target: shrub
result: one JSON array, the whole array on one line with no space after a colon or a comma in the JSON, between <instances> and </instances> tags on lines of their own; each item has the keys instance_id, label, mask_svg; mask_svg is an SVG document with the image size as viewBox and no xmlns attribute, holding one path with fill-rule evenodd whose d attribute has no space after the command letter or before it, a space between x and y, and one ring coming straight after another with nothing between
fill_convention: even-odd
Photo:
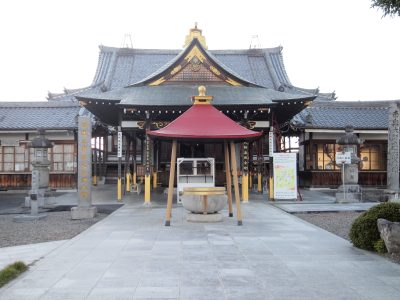
<instances>
[{"instance_id":1,"label":"shrub","mask_svg":"<svg viewBox=\"0 0 400 300\"><path fill-rule=\"evenodd\" d=\"M375 243L380 239L380 234L377 225L377 219L382 218L388 220L392 222L400 222L400 203L386 202L373 207L356 218L351 227L350 231L349 236L354 246L364 249L369 250L375 250L374 247Z\"/></svg>"},{"instance_id":2,"label":"shrub","mask_svg":"<svg viewBox=\"0 0 400 300\"><path fill-rule=\"evenodd\" d=\"M374 243L374 249L377 253L384 254L382 253L387 253L387 250L384 242L383 239L380 239Z\"/></svg>"},{"instance_id":3,"label":"shrub","mask_svg":"<svg viewBox=\"0 0 400 300\"><path fill-rule=\"evenodd\" d=\"M4 269L0 270L0 287L1 287L17 277L22 273L28 269L28 266L24 263L20 261L19 261L5 267Z\"/></svg>"}]
</instances>

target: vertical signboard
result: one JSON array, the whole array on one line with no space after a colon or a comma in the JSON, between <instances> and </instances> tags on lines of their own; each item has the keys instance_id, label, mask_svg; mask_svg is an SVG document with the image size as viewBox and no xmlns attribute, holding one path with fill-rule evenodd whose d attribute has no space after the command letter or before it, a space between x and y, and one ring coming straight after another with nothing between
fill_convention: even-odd
<instances>
[{"instance_id":1,"label":"vertical signboard","mask_svg":"<svg viewBox=\"0 0 400 300\"><path fill-rule=\"evenodd\" d=\"M249 157L249 144L248 142L244 142L243 145L243 173L247 175L248 171Z\"/></svg>"},{"instance_id":2,"label":"vertical signboard","mask_svg":"<svg viewBox=\"0 0 400 300\"><path fill-rule=\"evenodd\" d=\"M122 158L122 132L120 131L118 131L117 140L117 148L118 146L117 152L117 156L118 158Z\"/></svg>"},{"instance_id":3,"label":"vertical signboard","mask_svg":"<svg viewBox=\"0 0 400 300\"><path fill-rule=\"evenodd\" d=\"M78 119L78 206L88 207L91 206L91 172L92 174L91 165L91 130L92 132L90 117L86 116L79 116Z\"/></svg>"},{"instance_id":4,"label":"vertical signboard","mask_svg":"<svg viewBox=\"0 0 400 300\"><path fill-rule=\"evenodd\" d=\"M268 137L269 147L269 155L270 157L273 156L274 150L274 138L273 127L271 127L269 133Z\"/></svg>"},{"instance_id":5,"label":"vertical signboard","mask_svg":"<svg viewBox=\"0 0 400 300\"><path fill-rule=\"evenodd\" d=\"M274 199L297 199L297 183L296 160L296 153L274 153L273 165L274 179Z\"/></svg>"}]
</instances>

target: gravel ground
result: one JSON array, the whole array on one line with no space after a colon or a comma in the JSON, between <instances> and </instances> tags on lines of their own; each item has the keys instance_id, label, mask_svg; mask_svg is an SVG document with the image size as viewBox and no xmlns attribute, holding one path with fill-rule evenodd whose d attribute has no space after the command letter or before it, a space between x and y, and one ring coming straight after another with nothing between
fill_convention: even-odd
<instances>
[{"instance_id":1,"label":"gravel ground","mask_svg":"<svg viewBox=\"0 0 400 300\"><path fill-rule=\"evenodd\" d=\"M353 222L361 213L357 212L334 212L330 213L297 213L294 215L306 221L324 229L341 237L345 239L349 240L349 235L350 228Z\"/></svg>"},{"instance_id":2,"label":"gravel ground","mask_svg":"<svg viewBox=\"0 0 400 300\"><path fill-rule=\"evenodd\" d=\"M296 216L308 222L324 229L328 231L345 239L350 240L348 235L352 224L355 219L362 213L359 212L335 212L331 213L299 213L293 214ZM393 255L387 254L378 254L393 262L400 264L400 256Z\"/></svg>"},{"instance_id":3,"label":"gravel ground","mask_svg":"<svg viewBox=\"0 0 400 300\"><path fill-rule=\"evenodd\" d=\"M0 215L0 247L4 247L29 244L68 239L70 239L102 219L108 215L104 213L99 213L94 219L82 220L72 220L70 211L59 211L55 212L47 212L47 218L31 222L21 223L12 222L15 215Z\"/></svg>"}]
</instances>

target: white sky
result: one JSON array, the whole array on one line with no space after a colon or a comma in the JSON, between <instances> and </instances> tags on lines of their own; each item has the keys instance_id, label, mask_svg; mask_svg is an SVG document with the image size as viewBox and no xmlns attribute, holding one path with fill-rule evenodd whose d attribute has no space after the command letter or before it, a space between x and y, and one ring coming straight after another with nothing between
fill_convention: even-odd
<instances>
[{"instance_id":1,"label":"white sky","mask_svg":"<svg viewBox=\"0 0 400 300\"><path fill-rule=\"evenodd\" d=\"M283 46L284 63L292 84L306 88L320 87L321 92L336 91L339 100L375 100L400 99L400 18L381 18L382 12L370 8L371 0L248 0L244 1L226 0L181 1L175 0L128 1L120 0L105 1L73 0L2 0L0 4L0 76L1 88L0 101L44 101L48 91L60 92L65 88L78 88L90 85L95 73L99 50L97 45L121 46L125 34L131 34L134 48L181 49L189 29L197 21L205 36L209 49L248 49L252 35L258 35L261 47Z\"/></svg>"}]
</instances>

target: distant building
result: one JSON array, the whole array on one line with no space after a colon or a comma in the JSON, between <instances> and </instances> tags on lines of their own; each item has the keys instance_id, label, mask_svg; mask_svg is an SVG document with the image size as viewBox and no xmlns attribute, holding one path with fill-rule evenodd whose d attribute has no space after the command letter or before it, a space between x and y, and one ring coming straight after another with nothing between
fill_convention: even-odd
<instances>
[{"instance_id":1,"label":"distant building","mask_svg":"<svg viewBox=\"0 0 400 300\"><path fill-rule=\"evenodd\" d=\"M354 126L354 131L364 142L360 147L358 155L361 159L359 178L359 183L365 186L386 187L388 116L390 101L314 101L311 105L293 117L290 125L298 131L300 144L299 151L299 163L300 185L308 187L338 187L341 181L340 168L335 163L335 153L342 150L340 146L336 144L336 139L343 135L345 126L350 125Z\"/></svg>"},{"instance_id":2,"label":"distant building","mask_svg":"<svg viewBox=\"0 0 400 300\"><path fill-rule=\"evenodd\" d=\"M77 152L76 143L76 132L77 128L76 117L84 110L75 102L68 101L64 102L0 102L0 189L27 188L31 186L31 175L32 167L31 162L33 158L33 149L28 148L28 143L37 135L37 129L46 129L45 136L51 140L54 145L52 149L49 149L49 159L51 163L50 172L50 186L54 188L70 188L76 186L76 156Z\"/></svg>"}]
</instances>

